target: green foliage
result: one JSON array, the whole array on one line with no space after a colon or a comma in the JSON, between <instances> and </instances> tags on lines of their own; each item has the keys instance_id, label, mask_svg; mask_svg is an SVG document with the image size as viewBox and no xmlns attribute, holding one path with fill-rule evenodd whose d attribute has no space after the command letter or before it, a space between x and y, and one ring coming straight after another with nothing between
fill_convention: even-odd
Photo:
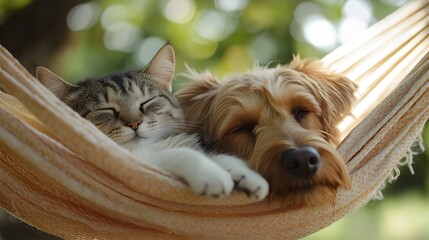
<instances>
[{"instance_id":1,"label":"green foliage","mask_svg":"<svg viewBox=\"0 0 429 240\"><path fill-rule=\"evenodd\" d=\"M4 10L3 11L3 12L7 12L25 7L26 6L31 3L32 0L12 0L14 1L8 0L0 0L0 9Z\"/></svg>"},{"instance_id":2,"label":"green foliage","mask_svg":"<svg viewBox=\"0 0 429 240\"><path fill-rule=\"evenodd\" d=\"M249 68L256 62L263 65L267 64L287 63L295 52L304 57L321 57L341 44L337 39L329 48L318 48L309 43L303 33L304 23L297 20L307 21L294 10L303 3L311 6L314 10L313 15L308 15L307 20L313 16L321 16L326 20L331 22L332 27L337 28L345 17L343 6L345 2L340 0L326 1L297 1L261 0L254 1L242 0L228 0L204 1L182 0L172 1L168 0L156 1L130 0L105 0L88 2L96 8L90 17L95 20L92 25L72 32L72 41L67 51L60 60L60 64L56 66L65 77L74 81L80 80L83 76L98 75L114 70L133 68L140 68L146 63L139 60L145 54L151 55L160 45L159 41L171 41L176 50L177 62L177 72L183 72L186 63L197 69L207 69L221 76L230 72L242 72ZM393 10L397 7L383 3L379 1L364 1L374 15L379 17L368 20L370 25ZM152 48L148 53L140 52L145 49L145 40L152 40ZM109 46L109 39L119 46ZM130 43L121 47L121 41ZM77 15L77 20L84 16Z\"/></svg>"},{"instance_id":3,"label":"green foliage","mask_svg":"<svg viewBox=\"0 0 429 240\"><path fill-rule=\"evenodd\" d=\"M4 18L7 17L7 14L13 11L23 8L32 2L32 0L0 0L0 24L2 23Z\"/></svg>"}]
</instances>

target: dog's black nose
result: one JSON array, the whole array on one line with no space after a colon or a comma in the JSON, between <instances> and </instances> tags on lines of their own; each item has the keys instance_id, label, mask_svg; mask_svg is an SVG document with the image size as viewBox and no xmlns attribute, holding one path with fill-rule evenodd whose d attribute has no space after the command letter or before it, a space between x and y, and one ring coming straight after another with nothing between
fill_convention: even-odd
<instances>
[{"instance_id":1,"label":"dog's black nose","mask_svg":"<svg viewBox=\"0 0 429 240\"><path fill-rule=\"evenodd\" d=\"M312 177L316 173L319 166L320 160L320 156L316 149L308 146L296 148L291 148L284 151L282 157L282 162L287 171L293 175L297 177L307 178Z\"/></svg>"}]
</instances>

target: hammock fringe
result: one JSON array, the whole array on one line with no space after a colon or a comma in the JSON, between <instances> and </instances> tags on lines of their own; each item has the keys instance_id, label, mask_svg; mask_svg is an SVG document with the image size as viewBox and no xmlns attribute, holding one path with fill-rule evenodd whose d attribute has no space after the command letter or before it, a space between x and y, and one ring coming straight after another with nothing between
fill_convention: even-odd
<instances>
[{"instance_id":1,"label":"hammock fringe","mask_svg":"<svg viewBox=\"0 0 429 240\"><path fill-rule=\"evenodd\" d=\"M397 162L397 166L394 168L389 176L386 181L387 182L391 184L392 184L399 178L400 174L400 167L407 165L411 174L414 175L415 173L413 166L412 167L413 161L413 156L421 154L425 151L425 146L424 148L422 133L423 135L423 128L418 132L420 133L416 136L416 140L411 144L406 152L405 156L402 158ZM374 194L374 195L371 200L381 200L384 198L382 192L386 186L386 183L385 183L380 186L380 187Z\"/></svg>"}]
</instances>

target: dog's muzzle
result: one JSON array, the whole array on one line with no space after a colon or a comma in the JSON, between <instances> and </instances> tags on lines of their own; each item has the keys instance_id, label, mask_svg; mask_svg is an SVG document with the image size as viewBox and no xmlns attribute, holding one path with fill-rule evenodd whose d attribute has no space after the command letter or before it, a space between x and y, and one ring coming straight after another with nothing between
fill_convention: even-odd
<instances>
[{"instance_id":1,"label":"dog's muzzle","mask_svg":"<svg viewBox=\"0 0 429 240\"><path fill-rule=\"evenodd\" d=\"M293 175L297 177L304 178L309 178L315 175L319 167L320 159L320 155L316 149L312 147L308 146L303 146L305 147L292 148L285 150L282 155L282 161L283 165L288 172Z\"/></svg>"}]
</instances>

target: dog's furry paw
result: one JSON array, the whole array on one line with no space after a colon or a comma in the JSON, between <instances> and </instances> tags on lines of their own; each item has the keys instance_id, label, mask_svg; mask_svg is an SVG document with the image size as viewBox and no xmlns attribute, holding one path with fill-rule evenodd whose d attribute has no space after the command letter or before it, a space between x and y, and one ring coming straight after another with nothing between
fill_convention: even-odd
<instances>
[{"instance_id":1,"label":"dog's furry paw","mask_svg":"<svg viewBox=\"0 0 429 240\"><path fill-rule=\"evenodd\" d=\"M236 188L244 192L252 199L260 201L264 199L268 195L269 189L269 185L267 181L259 174L248 167L245 161L230 155L221 154L211 156L211 159L218 164L224 169L229 172L231 176L234 181Z\"/></svg>"},{"instance_id":2,"label":"dog's furry paw","mask_svg":"<svg viewBox=\"0 0 429 240\"><path fill-rule=\"evenodd\" d=\"M195 169L195 172L187 176L185 180L189 185L192 191L197 194L218 198L219 197L228 196L234 188L234 183L229 173L224 170L215 164L211 166L203 166L203 168Z\"/></svg>"},{"instance_id":3,"label":"dog's furry paw","mask_svg":"<svg viewBox=\"0 0 429 240\"><path fill-rule=\"evenodd\" d=\"M243 168L245 169L230 169L229 171L235 184L236 188L244 192L251 198L255 200L263 200L267 196L269 189L269 185L267 181L261 176L257 173L249 169Z\"/></svg>"}]
</instances>

